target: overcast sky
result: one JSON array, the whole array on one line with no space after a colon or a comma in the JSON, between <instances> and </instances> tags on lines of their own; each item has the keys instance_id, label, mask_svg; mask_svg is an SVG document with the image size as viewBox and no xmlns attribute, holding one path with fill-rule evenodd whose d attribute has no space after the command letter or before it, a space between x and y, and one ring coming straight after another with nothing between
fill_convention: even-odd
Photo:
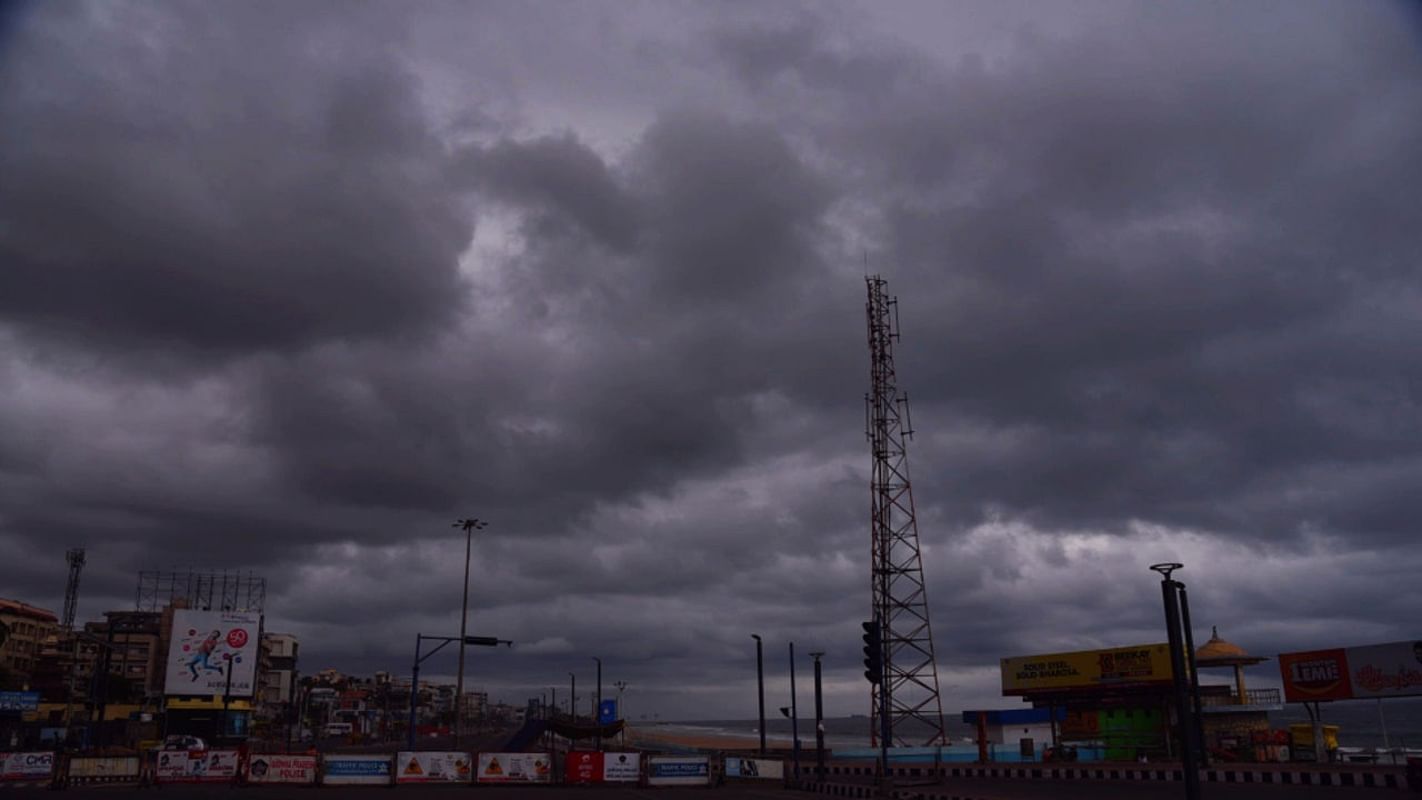
<instances>
[{"instance_id":1,"label":"overcast sky","mask_svg":"<svg viewBox=\"0 0 1422 800\"><path fill-rule=\"evenodd\" d=\"M1415 638L1422 599L1422 269L1422 15L1403 2L1043 3L311 2L7 3L0 35L0 595L60 609L67 546L87 547L80 618L132 606L138 570L194 567L247 569L268 579L267 627L301 637L301 668L408 673L414 633L457 633L464 540L453 520L479 516L470 587L471 632L516 640L514 650L471 650L470 682L512 702L577 681L628 681L627 711L670 718L755 717L754 632L767 641L768 706L788 705L786 645L825 652L828 714L868 713L858 623L869 615L866 267L901 298L900 386L914 399L911 463L945 711L1018 705L997 695L999 657L1157 641L1165 636L1154 561L1184 561L1199 642L1211 627L1255 654ZM799 688L808 707L810 660L800 657ZM454 659L438 656L426 673L452 675ZM1253 684L1278 683L1270 661Z\"/></svg>"}]
</instances>

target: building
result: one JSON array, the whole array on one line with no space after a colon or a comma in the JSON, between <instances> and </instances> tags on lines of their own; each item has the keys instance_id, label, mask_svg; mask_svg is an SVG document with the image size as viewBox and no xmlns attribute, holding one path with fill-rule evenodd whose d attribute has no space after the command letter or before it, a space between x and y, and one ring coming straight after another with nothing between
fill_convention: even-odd
<instances>
[{"instance_id":1,"label":"building","mask_svg":"<svg viewBox=\"0 0 1422 800\"><path fill-rule=\"evenodd\" d=\"M299 644L295 635L283 633L262 633L261 638L258 702L261 715L267 718L275 718L286 705L294 702L299 650Z\"/></svg>"},{"instance_id":2,"label":"building","mask_svg":"<svg viewBox=\"0 0 1422 800\"><path fill-rule=\"evenodd\" d=\"M1221 639L1216 628L1212 628L1212 638L1195 652L1197 670L1220 668L1233 669L1234 686L1201 685L1202 726L1206 745L1211 749L1231 752L1246 760L1258 757L1257 751L1269 741L1270 726L1268 712L1283 710L1280 691L1276 689L1248 690L1245 685L1244 668L1268 661L1266 657L1251 656L1239 646Z\"/></svg>"},{"instance_id":3,"label":"building","mask_svg":"<svg viewBox=\"0 0 1422 800\"><path fill-rule=\"evenodd\" d=\"M160 639L161 618L159 613L138 611L110 611L104 613L104 620L86 623L84 627L85 640L91 645L96 657L106 664L110 680L105 683L97 698L106 702L139 704L161 695L162 686L157 677L164 654ZM92 675L94 665L90 664L83 668L86 674Z\"/></svg>"},{"instance_id":4,"label":"building","mask_svg":"<svg viewBox=\"0 0 1422 800\"><path fill-rule=\"evenodd\" d=\"M18 690L28 686L35 670L41 646L45 639L54 635L58 628L58 620L53 612L15 600L0 598L0 659L0 679L16 685L2 687L6 689Z\"/></svg>"}]
</instances>

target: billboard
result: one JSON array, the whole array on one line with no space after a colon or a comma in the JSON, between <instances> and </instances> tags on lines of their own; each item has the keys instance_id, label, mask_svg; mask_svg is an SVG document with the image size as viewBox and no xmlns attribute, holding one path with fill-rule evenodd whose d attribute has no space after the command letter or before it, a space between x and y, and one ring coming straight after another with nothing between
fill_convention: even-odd
<instances>
[{"instance_id":1,"label":"billboard","mask_svg":"<svg viewBox=\"0 0 1422 800\"><path fill-rule=\"evenodd\" d=\"M1279 654L1279 663L1286 702L1304 702L1361 698L1400 697L1422 695L1422 641L1410 640L1373 645Z\"/></svg>"},{"instance_id":2,"label":"billboard","mask_svg":"<svg viewBox=\"0 0 1422 800\"><path fill-rule=\"evenodd\" d=\"M479 753L478 758L478 770L476 779L477 783L551 783L551 757L545 753Z\"/></svg>"},{"instance_id":3,"label":"billboard","mask_svg":"<svg viewBox=\"0 0 1422 800\"><path fill-rule=\"evenodd\" d=\"M31 712L38 710L39 692L27 691L0 691L0 711Z\"/></svg>"},{"instance_id":4,"label":"billboard","mask_svg":"<svg viewBox=\"0 0 1422 800\"><path fill-rule=\"evenodd\" d=\"M249 697L253 695L261 624L261 616L248 612L202 611L182 609L174 612L172 631L167 659L164 692L168 695L223 695L227 690L230 670L230 692L232 697Z\"/></svg>"},{"instance_id":5,"label":"billboard","mask_svg":"<svg viewBox=\"0 0 1422 800\"><path fill-rule=\"evenodd\" d=\"M158 782L221 782L234 780L238 773L239 753L235 750L163 750L158 753L155 773Z\"/></svg>"},{"instance_id":6,"label":"billboard","mask_svg":"<svg viewBox=\"0 0 1422 800\"><path fill-rule=\"evenodd\" d=\"M709 761L707 756L692 757L672 756L651 756L648 761L648 785L658 786L663 785L710 785Z\"/></svg>"},{"instance_id":7,"label":"billboard","mask_svg":"<svg viewBox=\"0 0 1422 800\"><path fill-rule=\"evenodd\" d=\"M397 783L469 783L471 776L471 756L466 752L421 752L401 751L396 756L397 771L395 779Z\"/></svg>"},{"instance_id":8,"label":"billboard","mask_svg":"<svg viewBox=\"0 0 1422 800\"><path fill-rule=\"evenodd\" d=\"M1100 688L1135 686L1170 683L1172 675L1168 644L1160 643L1096 650L1004 658L1000 662L1003 695L1009 695L1051 691L1065 691Z\"/></svg>"},{"instance_id":9,"label":"billboard","mask_svg":"<svg viewBox=\"0 0 1422 800\"><path fill-rule=\"evenodd\" d=\"M314 784L317 776L317 757L312 755L260 754L251 756L247 769L247 780L252 783L279 783Z\"/></svg>"},{"instance_id":10,"label":"billboard","mask_svg":"<svg viewBox=\"0 0 1422 800\"><path fill-rule=\"evenodd\" d=\"M29 781L50 778L54 764L54 752L0 752L0 780L22 780Z\"/></svg>"},{"instance_id":11,"label":"billboard","mask_svg":"<svg viewBox=\"0 0 1422 800\"><path fill-rule=\"evenodd\" d=\"M783 762L779 760L738 757L727 757L724 762L727 777L774 779L782 779L784 775Z\"/></svg>"},{"instance_id":12,"label":"billboard","mask_svg":"<svg viewBox=\"0 0 1422 800\"><path fill-rule=\"evenodd\" d=\"M392 758L387 755L328 755L323 758L322 784L327 785L390 785L392 778Z\"/></svg>"},{"instance_id":13,"label":"billboard","mask_svg":"<svg viewBox=\"0 0 1422 800\"><path fill-rule=\"evenodd\" d=\"M640 777L640 754L635 752L605 752L603 756L603 770L602 777L604 782L637 782Z\"/></svg>"}]
</instances>

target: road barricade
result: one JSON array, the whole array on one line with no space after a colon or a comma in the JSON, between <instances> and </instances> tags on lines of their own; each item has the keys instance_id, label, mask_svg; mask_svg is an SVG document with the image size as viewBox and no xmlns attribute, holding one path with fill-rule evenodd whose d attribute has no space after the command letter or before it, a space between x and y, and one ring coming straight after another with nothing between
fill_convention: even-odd
<instances>
[{"instance_id":1,"label":"road barricade","mask_svg":"<svg viewBox=\"0 0 1422 800\"><path fill-rule=\"evenodd\" d=\"M392 757L388 755L327 755L322 758L321 785L389 785L393 783L393 764Z\"/></svg>"},{"instance_id":2,"label":"road barricade","mask_svg":"<svg viewBox=\"0 0 1422 800\"><path fill-rule=\"evenodd\" d=\"M709 758L705 756L653 756L648 759L647 778L647 786L668 786L709 785L711 781Z\"/></svg>"},{"instance_id":3,"label":"road barricade","mask_svg":"<svg viewBox=\"0 0 1422 800\"><path fill-rule=\"evenodd\" d=\"M480 753L478 757L478 769L475 782L482 783L544 784L551 783L553 759L548 753Z\"/></svg>"},{"instance_id":4,"label":"road barricade","mask_svg":"<svg viewBox=\"0 0 1422 800\"><path fill-rule=\"evenodd\" d=\"M248 783L256 784L315 785L319 772L317 755L257 754L249 756L245 777Z\"/></svg>"},{"instance_id":5,"label":"road barricade","mask_svg":"<svg viewBox=\"0 0 1422 800\"><path fill-rule=\"evenodd\" d=\"M395 780L396 784L457 783L469 783L472 777L471 754L463 752L408 751L400 751L396 756L395 763L396 767Z\"/></svg>"},{"instance_id":6,"label":"road barricade","mask_svg":"<svg viewBox=\"0 0 1422 800\"><path fill-rule=\"evenodd\" d=\"M74 756L69 761L67 771L67 781L69 785L82 785L137 782L140 777L140 760L139 756L95 757Z\"/></svg>"},{"instance_id":7,"label":"road barricade","mask_svg":"<svg viewBox=\"0 0 1422 800\"><path fill-rule=\"evenodd\" d=\"M28 783L49 781L53 778L55 762L55 753L47 751L29 751L27 752L0 752L0 780L8 784L20 782Z\"/></svg>"},{"instance_id":8,"label":"road barricade","mask_svg":"<svg viewBox=\"0 0 1422 800\"><path fill-rule=\"evenodd\" d=\"M235 750L161 750L158 754L155 776L158 783L214 783L235 781L239 773L239 753Z\"/></svg>"}]
</instances>

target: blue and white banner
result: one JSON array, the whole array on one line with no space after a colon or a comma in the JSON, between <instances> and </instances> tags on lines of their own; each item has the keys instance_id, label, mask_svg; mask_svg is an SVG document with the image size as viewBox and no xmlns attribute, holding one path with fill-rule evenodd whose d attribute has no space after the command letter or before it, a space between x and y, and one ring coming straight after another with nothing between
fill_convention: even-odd
<instances>
[{"instance_id":1,"label":"blue and white banner","mask_svg":"<svg viewBox=\"0 0 1422 800\"><path fill-rule=\"evenodd\" d=\"M0 711L17 711L21 712L36 711L38 707L39 697L39 692L15 691L0 691Z\"/></svg>"},{"instance_id":2,"label":"blue and white banner","mask_svg":"<svg viewBox=\"0 0 1422 800\"><path fill-rule=\"evenodd\" d=\"M710 781L709 761L707 757L669 756L654 756L649 758L647 772L649 785L709 785Z\"/></svg>"},{"instance_id":3,"label":"blue and white banner","mask_svg":"<svg viewBox=\"0 0 1422 800\"><path fill-rule=\"evenodd\" d=\"M323 758L323 770L322 783L326 785L388 785L392 783L392 758L388 756L328 755Z\"/></svg>"},{"instance_id":4,"label":"blue and white banner","mask_svg":"<svg viewBox=\"0 0 1422 800\"><path fill-rule=\"evenodd\" d=\"M609 724L616 721L618 712L617 707L617 703L615 699L608 699L601 701L599 706L598 719L598 724Z\"/></svg>"}]
</instances>

